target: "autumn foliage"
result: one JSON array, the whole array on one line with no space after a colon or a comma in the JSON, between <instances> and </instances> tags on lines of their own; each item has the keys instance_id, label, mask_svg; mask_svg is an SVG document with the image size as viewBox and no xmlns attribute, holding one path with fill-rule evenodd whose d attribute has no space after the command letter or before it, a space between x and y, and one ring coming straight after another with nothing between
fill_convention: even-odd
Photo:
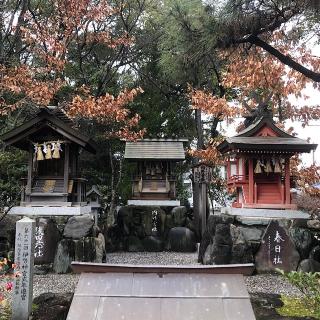
<instances>
[{"instance_id":1,"label":"autumn foliage","mask_svg":"<svg viewBox=\"0 0 320 320\"><path fill-rule=\"evenodd\" d=\"M274 115L279 120L279 125L283 127L283 121L289 119L307 125L312 119L320 119L320 106L295 105L289 97L301 98L307 101L309 97L302 93L307 84L312 83L314 87L319 88L319 83L314 83L303 75L294 70L287 67L273 56L258 47L252 46L250 47L239 47L220 51L220 57L225 66L222 72L221 81L219 85L223 87L228 96L216 96L206 90L198 90L192 89L190 97L193 109L199 109L219 120L229 120L236 116L254 114L259 115L259 109L267 105L271 108ZM299 43L294 36L289 37L281 30L268 36L273 43L274 47L292 57L298 62L310 67L315 71L320 71L320 58L313 55L309 49ZM320 167L312 166L308 168L302 168L296 161L292 166L292 174L298 177L296 182L300 189L312 195L320 195L319 190L313 187L315 183L320 181ZM214 164L220 164L222 160L220 155L216 148L223 138L219 137L215 139L210 139L205 150L193 150L191 153L206 162L210 162ZM243 124L239 127L243 129Z\"/></svg>"},{"instance_id":2,"label":"autumn foliage","mask_svg":"<svg viewBox=\"0 0 320 320\"><path fill-rule=\"evenodd\" d=\"M84 95L78 95L78 84L70 83L65 74L65 68L74 61L70 55L70 49L77 48L78 55L82 56L98 45L112 49L121 46L130 46L134 40L125 31L121 34L113 34L110 27L112 17L118 13L118 8L113 7L105 0L94 1L86 0L50 0L34 8L22 9L18 19L13 19L8 27L10 37L18 38L16 48L17 54L11 56L0 65L0 93L2 97L0 104L0 114L7 114L23 106L33 105L38 106L46 106L51 102L62 87L67 85L73 88L74 94L69 108L67 102L65 108L72 116L81 115L90 118L94 118L104 123L116 123L114 135L130 139L140 137L144 131L136 130L139 119L138 115L131 115L129 111L125 106L134 99L141 89L125 90L119 93L117 97L109 94L95 94L93 87Z\"/></svg>"},{"instance_id":3,"label":"autumn foliage","mask_svg":"<svg viewBox=\"0 0 320 320\"><path fill-rule=\"evenodd\" d=\"M96 98L91 95L87 95L86 97L82 97L79 95L75 96L68 108L68 114L74 117L81 115L82 118L94 119L103 124L119 124L116 126L118 130L114 129L108 135L128 140L135 140L142 137L146 130L133 131L138 125L140 118L137 114L130 116L130 110L124 107L129 103L139 94L143 92L141 88L125 90L119 94L116 98L114 96L109 94Z\"/></svg>"}]
</instances>

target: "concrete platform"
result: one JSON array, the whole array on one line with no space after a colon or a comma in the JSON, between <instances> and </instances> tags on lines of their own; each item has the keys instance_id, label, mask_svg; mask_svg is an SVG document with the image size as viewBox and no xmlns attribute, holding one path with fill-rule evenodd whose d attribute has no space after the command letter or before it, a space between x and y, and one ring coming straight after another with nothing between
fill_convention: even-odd
<instances>
[{"instance_id":1,"label":"concrete platform","mask_svg":"<svg viewBox=\"0 0 320 320\"><path fill-rule=\"evenodd\" d=\"M190 270L183 269L176 273L170 273L170 266L162 266L163 272L159 273L153 272L142 273L138 271L98 273L82 273L79 280L68 315L67 320L161 320L210 320L214 319L225 320L256 320L242 274L218 274L194 273Z\"/></svg>"},{"instance_id":2,"label":"concrete platform","mask_svg":"<svg viewBox=\"0 0 320 320\"><path fill-rule=\"evenodd\" d=\"M91 213L91 206L79 206L75 207L65 206L66 207L58 206L37 206L33 207L29 206L29 207L16 206L16 207L11 208L8 214L12 215L31 216L70 216L81 215L89 213Z\"/></svg>"},{"instance_id":3,"label":"concrete platform","mask_svg":"<svg viewBox=\"0 0 320 320\"><path fill-rule=\"evenodd\" d=\"M147 206L161 206L165 207L169 206L173 207L180 206L180 200L128 200L128 205Z\"/></svg>"},{"instance_id":4,"label":"concrete platform","mask_svg":"<svg viewBox=\"0 0 320 320\"><path fill-rule=\"evenodd\" d=\"M266 218L272 219L270 218L279 219L309 219L310 215L307 213L297 210L290 210L268 209L259 209L247 208L243 208L223 207L225 208L221 208L221 213L230 215L248 217Z\"/></svg>"}]
</instances>

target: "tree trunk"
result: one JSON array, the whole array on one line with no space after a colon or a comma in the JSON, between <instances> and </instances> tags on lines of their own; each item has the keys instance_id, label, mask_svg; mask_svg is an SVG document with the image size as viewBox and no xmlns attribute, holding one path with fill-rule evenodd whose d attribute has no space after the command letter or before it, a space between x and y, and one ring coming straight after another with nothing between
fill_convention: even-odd
<instances>
[{"instance_id":1,"label":"tree trunk","mask_svg":"<svg viewBox=\"0 0 320 320\"><path fill-rule=\"evenodd\" d=\"M111 176L111 195L110 206L109 211L107 215L107 220L106 222L108 227L114 224L114 216L116 205L116 198L119 187L122 179L123 161L121 158L119 161L119 170L116 170L112 153L111 149L110 148L109 153L112 178ZM117 175L117 171L118 173L118 178Z\"/></svg>"}]
</instances>

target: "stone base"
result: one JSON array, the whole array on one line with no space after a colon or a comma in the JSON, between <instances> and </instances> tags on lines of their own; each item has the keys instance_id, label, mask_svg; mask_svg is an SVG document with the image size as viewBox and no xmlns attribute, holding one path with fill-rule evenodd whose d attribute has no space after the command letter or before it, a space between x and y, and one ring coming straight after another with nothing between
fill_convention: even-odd
<instances>
[{"instance_id":1,"label":"stone base","mask_svg":"<svg viewBox=\"0 0 320 320\"><path fill-rule=\"evenodd\" d=\"M289 210L269 209L237 208L227 207L223 207L225 208L221 208L221 213L235 216L252 217L271 219L309 219L310 215L307 213L297 210Z\"/></svg>"},{"instance_id":2,"label":"stone base","mask_svg":"<svg viewBox=\"0 0 320 320\"><path fill-rule=\"evenodd\" d=\"M65 207L44 206L38 207L25 207L18 206L11 208L8 214L12 215L31 216L70 216L81 215L89 213L91 213L91 206Z\"/></svg>"},{"instance_id":3,"label":"stone base","mask_svg":"<svg viewBox=\"0 0 320 320\"><path fill-rule=\"evenodd\" d=\"M128 200L128 205L146 206L169 207L173 207L180 206L180 200Z\"/></svg>"}]
</instances>

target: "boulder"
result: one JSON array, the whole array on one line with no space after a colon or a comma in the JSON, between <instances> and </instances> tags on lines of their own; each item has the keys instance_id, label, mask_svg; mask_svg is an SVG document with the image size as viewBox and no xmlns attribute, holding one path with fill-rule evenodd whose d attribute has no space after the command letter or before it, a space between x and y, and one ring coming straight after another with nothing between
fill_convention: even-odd
<instances>
[{"instance_id":1,"label":"boulder","mask_svg":"<svg viewBox=\"0 0 320 320\"><path fill-rule=\"evenodd\" d=\"M320 262L316 261L312 259L305 259L301 261L298 267L298 271L309 272L320 272Z\"/></svg>"},{"instance_id":2,"label":"boulder","mask_svg":"<svg viewBox=\"0 0 320 320\"><path fill-rule=\"evenodd\" d=\"M212 260L213 264L227 264L231 262L232 256L232 240L230 230L230 226L227 224L221 223L216 225L215 234L213 242L212 251Z\"/></svg>"},{"instance_id":3,"label":"boulder","mask_svg":"<svg viewBox=\"0 0 320 320\"><path fill-rule=\"evenodd\" d=\"M199 248L198 257L198 261L199 263L208 264L212 264L207 262L211 260L211 256L210 259L208 257L209 251L211 255L212 249L212 245L214 235L213 237L210 233L209 234L208 227L204 233L203 233ZM211 247L208 252L209 245Z\"/></svg>"},{"instance_id":4,"label":"boulder","mask_svg":"<svg viewBox=\"0 0 320 320\"><path fill-rule=\"evenodd\" d=\"M141 239L147 236L156 235L160 235L164 230L165 216L165 212L161 208L153 206L140 206L131 205L127 206L120 207L118 214L117 219L117 224L121 232L122 237L127 236L135 236Z\"/></svg>"},{"instance_id":5,"label":"boulder","mask_svg":"<svg viewBox=\"0 0 320 320\"><path fill-rule=\"evenodd\" d=\"M232 240L231 261L232 264L237 264L252 263L254 259L253 260L253 255L251 247L244 234L243 233L243 228L236 227L235 225L231 224L230 227L230 232Z\"/></svg>"},{"instance_id":6,"label":"boulder","mask_svg":"<svg viewBox=\"0 0 320 320\"><path fill-rule=\"evenodd\" d=\"M310 231L306 229L300 228L291 228L290 231L290 235L294 243L294 244L300 255L301 259L305 259L308 258L311 246L312 246L313 241L313 237Z\"/></svg>"},{"instance_id":7,"label":"boulder","mask_svg":"<svg viewBox=\"0 0 320 320\"><path fill-rule=\"evenodd\" d=\"M105 243L105 248L106 252L114 252L120 250L124 250L124 238L118 225L114 225L105 229L104 235Z\"/></svg>"},{"instance_id":8,"label":"boulder","mask_svg":"<svg viewBox=\"0 0 320 320\"><path fill-rule=\"evenodd\" d=\"M239 228L245 239L245 240L250 242L252 241L256 242L260 242L264 231L255 227L242 227L240 226Z\"/></svg>"},{"instance_id":9,"label":"boulder","mask_svg":"<svg viewBox=\"0 0 320 320\"><path fill-rule=\"evenodd\" d=\"M142 244L144 249L144 251L151 252L158 252L163 251L164 245L163 241L160 238L152 236L148 236L142 240Z\"/></svg>"},{"instance_id":10,"label":"boulder","mask_svg":"<svg viewBox=\"0 0 320 320\"><path fill-rule=\"evenodd\" d=\"M132 223L133 206L124 206L120 208L117 215L117 224L121 231L124 235L128 235L130 234L130 230Z\"/></svg>"},{"instance_id":11,"label":"boulder","mask_svg":"<svg viewBox=\"0 0 320 320\"><path fill-rule=\"evenodd\" d=\"M317 246L313 247L315 248L312 248L309 254L309 258L314 260L318 262L320 262L320 245Z\"/></svg>"},{"instance_id":12,"label":"boulder","mask_svg":"<svg viewBox=\"0 0 320 320\"><path fill-rule=\"evenodd\" d=\"M53 263L58 243L60 239L60 233L57 226L56 222L52 219L48 218L40 218L36 220L35 241L35 251L34 255L35 255L34 263L39 265L42 264L48 264Z\"/></svg>"},{"instance_id":13,"label":"boulder","mask_svg":"<svg viewBox=\"0 0 320 320\"><path fill-rule=\"evenodd\" d=\"M186 226L187 220L186 222L187 216L187 208L183 206L177 206L179 207L174 207L171 212L173 218L173 222L175 227L182 227Z\"/></svg>"},{"instance_id":14,"label":"boulder","mask_svg":"<svg viewBox=\"0 0 320 320\"><path fill-rule=\"evenodd\" d=\"M105 239L102 233L99 233L97 238L95 238L95 244L96 254L95 258L93 262L98 263L102 263L105 256L106 251L105 246Z\"/></svg>"},{"instance_id":15,"label":"boulder","mask_svg":"<svg viewBox=\"0 0 320 320\"><path fill-rule=\"evenodd\" d=\"M101 233L96 237L89 237L83 238L79 240L74 240L75 248L75 261L87 262L91 262L102 263L104 255L105 255L105 241L104 237Z\"/></svg>"},{"instance_id":16,"label":"boulder","mask_svg":"<svg viewBox=\"0 0 320 320\"><path fill-rule=\"evenodd\" d=\"M71 239L62 239L58 244L53 266L53 269L55 273L66 273L71 271L71 262L75 260L75 244L73 240Z\"/></svg>"},{"instance_id":17,"label":"boulder","mask_svg":"<svg viewBox=\"0 0 320 320\"><path fill-rule=\"evenodd\" d=\"M174 227L169 231L167 243L167 248L169 251L184 252L192 252L196 251L196 244L195 235L190 229L183 227Z\"/></svg>"},{"instance_id":18,"label":"boulder","mask_svg":"<svg viewBox=\"0 0 320 320\"><path fill-rule=\"evenodd\" d=\"M132 252L143 252L144 250L144 249L143 245L141 241L138 237L134 236L129 236L127 240L127 251Z\"/></svg>"},{"instance_id":19,"label":"boulder","mask_svg":"<svg viewBox=\"0 0 320 320\"><path fill-rule=\"evenodd\" d=\"M212 256L213 248L213 243L210 243L207 247L204 253L201 261L198 261L205 265L212 265L213 263L213 254Z\"/></svg>"},{"instance_id":20,"label":"boulder","mask_svg":"<svg viewBox=\"0 0 320 320\"><path fill-rule=\"evenodd\" d=\"M213 246L207 251L208 246L213 244L217 240L215 239L216 229L217 225L225 225L227 226L225 230L229 229L229 225L234 222L234 218L233 216L225 215L221 214L223 215L210 215L208 218L207 222L206 229L202 237L200 244L198 258L198 262L203 263L204 263L204 257L206 254L206 256L205 260L207 265L209 261L213 262L213 257L208 258L208 252L213 252ZM219 239L224 234L220 234L218 237ZM228 231L226 236L230 235L230 232ZM224 244L223 242L219 244ZM220 227L218 228L222 228L224 227ZM218 240L218 242L222 239ZM230 245L230 243L227 244Z\"/></svg>"},{"instance_id":21,"label":"boulder","mask_svg":"<svg viewBox=\"0 0 320 320\"><path fill-rule=\"evenodd\" d=\"M47 292L49 293L44 293L33 299L33 303L36 307L32 313L32 320L66 320L67 316L71 303L73 295L73 293L55 293Z\"/></svg>"},{"instance_id":22,"label":"boulder","mask_svg":"<svg viewBox=\"0 0 320 320\"><path fill-rule=\"evenodd\" d=\"M316 220L311 220L307 221L307 226L312 229L319 230L320 230L320 220L314 219Z\"/></svg>"},{"instance_id":23,"label":"boulder","mask_svg":"<svg viewBox=\"0 0 320 320\"><path fill-rule=\"evenodd\" d=\"M75 250L75 261L82 262L90 262L94 261L96 255L95 248L95 238L91 237L87 237L79 240L74 240Z\"/></svg>"},{"instance_id":24,"label":"boulder","mask_svg":"<svg viewBox=\"0 0 320 320\"><path fill-rule=\"evenodd\" d=\"M68 219L68 221L64 229L63 235L65 238L80 239L84 237L90 236L92 234L92 230L94 223L94 221L91 215L87 214L80 216L74 216Z\"/></svg>"}]
</instances>

